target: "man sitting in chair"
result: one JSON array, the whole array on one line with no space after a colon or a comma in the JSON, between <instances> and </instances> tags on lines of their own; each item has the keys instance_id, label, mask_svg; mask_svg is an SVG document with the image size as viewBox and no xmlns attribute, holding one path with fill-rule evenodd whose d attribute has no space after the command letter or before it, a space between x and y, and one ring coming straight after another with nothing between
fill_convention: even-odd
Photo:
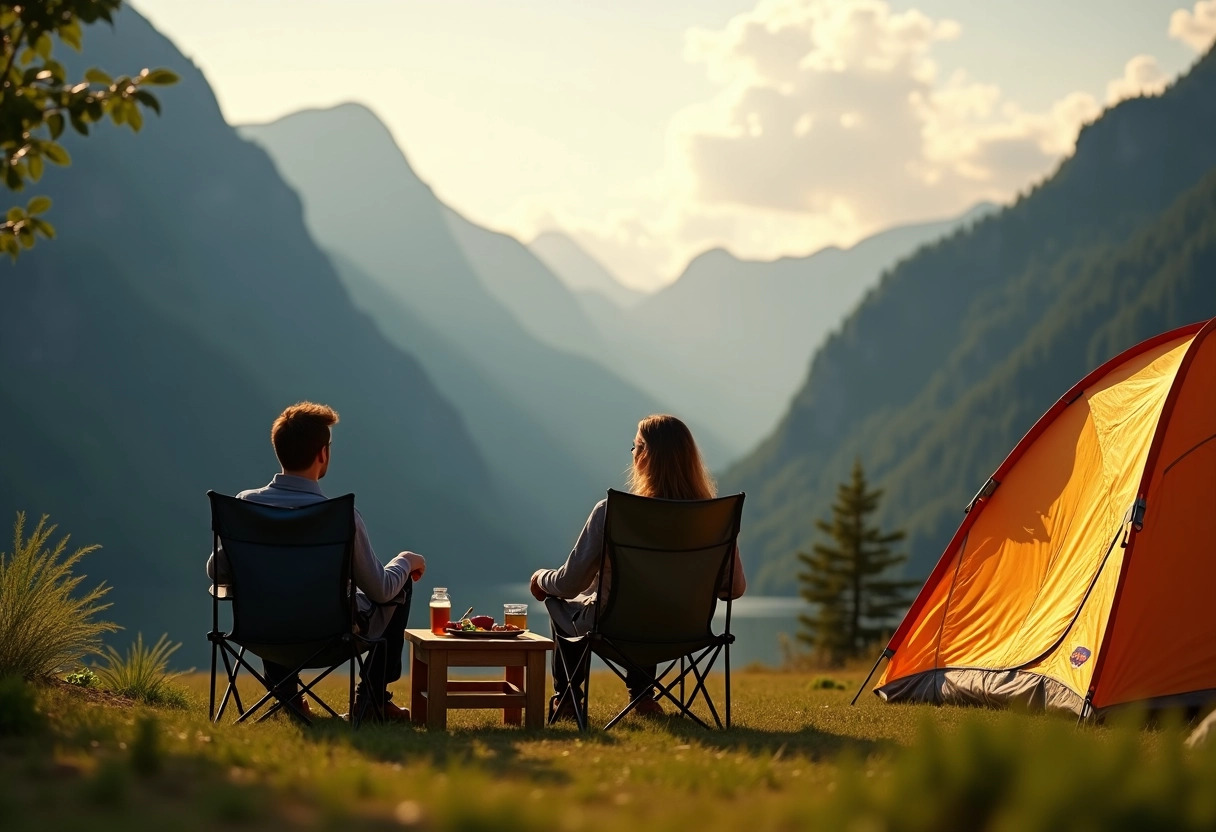
<instances>
[{"instance_id":1,"label":"man sitting in chair","mask_svg":"<svg viewBox=\"0 0 1216 832\"><path fill-rule=\"evenodd\" d=\"M356 533L352 568L356 587L357 619L362 634L372 638L385 637L387 654L384 661L369 662L356 693L355 712L392 721L409 720L409 712L391 703L387 685L401 678L404 636L412 595L412 584L423 576L427 565L423 556L405 550L383 566L372 549L363 519L355 510ZM272 424L271 440L282 469L266 487L241 492L237 498L265 505L281 507L299 507L326 500L318 481L327 474L331 452L331 426L339 422L339 415L329 406L303 401L285 409ZM265 676L284 698L295 697L294 706L308 714L307 699L297 695L299 679L287 677L291 670L264 660ZM222 547L208 558L207 574L218 586L229 583L228 564ZM364 709L376 702L384 702L383 713L376 714Z\"/></svg>"}]
</instances>

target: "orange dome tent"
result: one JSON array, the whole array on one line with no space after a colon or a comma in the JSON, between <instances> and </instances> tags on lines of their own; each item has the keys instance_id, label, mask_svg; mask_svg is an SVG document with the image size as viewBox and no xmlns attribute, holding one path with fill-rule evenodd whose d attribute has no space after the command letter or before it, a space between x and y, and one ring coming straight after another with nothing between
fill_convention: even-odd
<instances>
[{"instance_id":1,"label":"orange dome tent","mask_svg":"<svg viewBox=\"0 0 1216 832\"><path fill-rule=\"evenodd\" d=\"M885 700L1006 706L1015 703L1090 716L1127 703L1188 705L1216 699L1216 323L1216 318L1160 335L1126 351L1092 372L1056 403L1022 439L973 500L963 522L882 655L890 660L874 691Z\"/></svg>"}]
</instances>

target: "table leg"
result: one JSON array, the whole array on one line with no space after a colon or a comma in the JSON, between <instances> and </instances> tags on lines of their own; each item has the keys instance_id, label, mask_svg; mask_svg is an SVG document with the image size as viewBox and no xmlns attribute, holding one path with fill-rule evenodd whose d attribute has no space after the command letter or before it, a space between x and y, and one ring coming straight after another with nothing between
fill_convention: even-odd
<instances>
[{"instance_id":1,"label":"table leg","mask_svg":"<svg viewBox=\"0 0 1216 832\"><path fill-rule=\"evenodd\" d=\"M507 666L505 669L505 678L507 682L514 685L518 688L523 689L525 681L523 666ZM503 721L505 725L520 725L522 721L522 716L521 709L517 707L503 708Z\"/></svg>"},{"instance_id":2,"label":"table leg","mask_svg":"<svg viewBox=\"0 0 1216 832\"><path fill-rule=\"evenodd\" d=\"M529 651L528 656L526 690L526 727L530 729L538 729L544 726L546 717L545 700L547 691L546 682L546 653L538 651Z\"/></svg>"},{"instance_id":3,"label":"table leg","mask_svg":"<svg viewBox=\"0 0 1216 832\"><path fill-rule=\"evenodd\" d=\"M446 730L447 692L448 670L448 650L431 650L428 657L427 696L428 701L426 722L428 730Z\"/></svg>"},{"instance_id":4,"label":"table leg","mask_svg":"<svg viewBox=\"0 0 1216 832\"><path fill-rule=\"evenodd\" d=\"M410 682L411 698L410 702L411 714L411 721L417 724L424 724L427 720L428 709L426 696L428 677L428 671L427 664L420 659L418 646L411 645L411 661Z\"/></svg>"}]
</instances>

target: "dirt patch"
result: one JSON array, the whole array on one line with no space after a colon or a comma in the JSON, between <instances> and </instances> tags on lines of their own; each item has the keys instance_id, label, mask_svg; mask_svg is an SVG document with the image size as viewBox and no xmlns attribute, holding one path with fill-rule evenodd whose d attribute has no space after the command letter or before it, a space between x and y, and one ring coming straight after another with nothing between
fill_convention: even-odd
<instances>
[{"instance_id":1,"label":"dirt patch","mask_svg":"<svg viewBox=\"0 0 1216 832\"><path fill-rule=\"evenodd\" d=\"M70 698L83 703L118 708L131 708L137 704L134 700L111 692L94 688L89 688L70 684L60 679L52 679L45 684L47 688L53 690L56 694Z\"/></svg>"}]
</instances>

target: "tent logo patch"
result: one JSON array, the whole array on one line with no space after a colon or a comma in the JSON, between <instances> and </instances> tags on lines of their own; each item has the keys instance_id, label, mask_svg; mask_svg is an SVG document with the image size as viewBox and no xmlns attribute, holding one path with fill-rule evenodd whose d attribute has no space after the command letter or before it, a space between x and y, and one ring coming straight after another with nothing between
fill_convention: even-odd
<instances>
[{"instance_id":1,"label":"tent logo patch","mask_svg":"<svg viewBox=\"0 0 1216 832\"><path fill-rule=\"evenodd\" d=\"M1091 652L1088 648L1081 646L1077 646L1073 651L1070 657L1070 663L1075 669L1080 667L1091 657Z\"/></svg>"}]
</instances>

